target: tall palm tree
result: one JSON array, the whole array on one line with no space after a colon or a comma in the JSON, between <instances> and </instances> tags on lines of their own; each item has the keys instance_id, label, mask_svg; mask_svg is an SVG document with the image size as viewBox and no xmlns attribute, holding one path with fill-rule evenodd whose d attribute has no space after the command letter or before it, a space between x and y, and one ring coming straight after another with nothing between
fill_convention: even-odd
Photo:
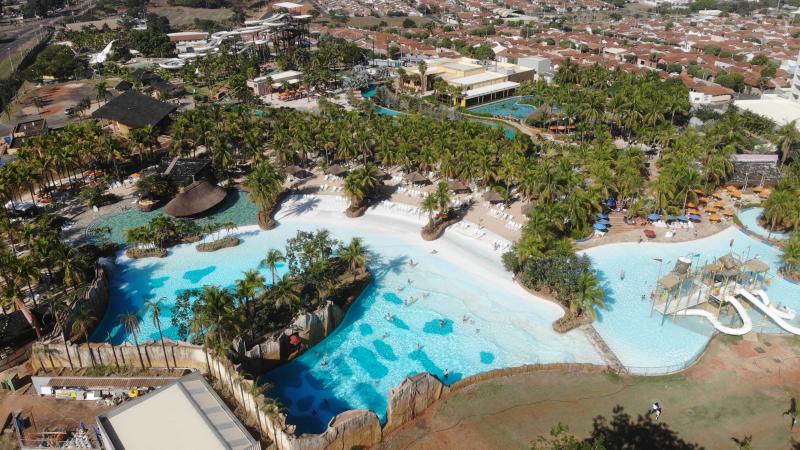
<instances>
[{"instance_id":1,"label":"tall palm tree","mask_svg":"<svg viewBox=\"0 0 800 450\"><path fill-rule=\"evenodd\" d=\"M161 302L162 298L156 301L146 300L143 305L144 309L150 311L150 315L153 325L158 329L160 343L161 345L166 367L169 371L170 368L166 350L161 326L160 322L161 310Z\"/></svg>"},{"instance_id":2,"label":"tall palm tree","mask_svg":"<svg viewBox=\"0 0 800 450\"><path fill-rule=\"evenodd\" d=\"M135 313L129 312L118 316L119 321L127 333L133 337L142 370L145 369L145 365L142 356L138 339L138 333L140 329L141 319Z\"/></svg>"},{"instance_id":3,"label":"tall palm tree","mask_svg":"<svg viewBox=\"0 0 800 450\"><path fill-rule=\"evenodd\" d=\"M276 283L272 287L269 292L270 296L277 307L286 306L292 306L301 299L297 290L298 286L296 280L287 274L286 274Z\"/></svg>"},{"instance_id":4,"label":"tall palm tree","mask_svg":"<svg viewBox=\"0 0 800 450\"><path fill-rule=\"evenodd\" d=\"M367 163L366 165L350 171L345 178L344 183L344 191L347 198L351 200L351 208L357 209L362 207L364 199L369 196L380 183L380 181L377 175L378 169L372 163Z\"/></svg>"},{"instance_id":5,"label":"tall palm tree","mask_svg":"<svg viewBox=\"0 0 800 450\"><path fill-rule=\"evenodd\" d=\"M91 314L88 309L81 309L79 310L74 310L71 317L72 323L71 328L71 332L73 335L77 335L80 341L84 341L88 340L88 335L89 331L96 321L96 317ZM77 352L79 361L78 360L79 366L83 366L80 357L80 352ZM94 367L94 361L92 357L92 364Z\"/></svg>"},{"instance_id":6,"label":"tall palm tree","mask_svg":"<svg viewBox=\"0 0 800 450\"><path fill-rule=\"evenodd\" d=\"M775 135L775 143L782 152L781 162L785 164L789 158L793 149L800 143L800 130L798 130L796 120L790 122L779 127Z\"/></svg>"},{"instance_id":7,"label":"tall palm tree","mask_svg":"<svg viewBox=\"0 0 800 450\"><path fill-rule=\"evenodd\" d=\"M244 184L249 191L250 198L259 208L261 212L265 212L273 206L283 188L283 184L286 179L286 173L277 169L266 160L256 167L248 177Z\"/></svg>"},{"instance_id":8,"label":"tall palm tree","mask_svg":"<svg viewBox=\"0 0 800 450\"><path fill-rule=\"evenodd\" d=\"M354 237L347 246L341 248L339 252L339 257L348 264L350 272L353 274L353 280L355 280L360 268L366 267L367 259L367 248L365 247L362 238Z\"/></svg>"},{"instance_id":9,"label":"tall palm tree","mask_svg":"<svg viewBox=\"0 0 800 450\"><path fill-rule=\"evenodd\" d=\"M275 249L269 249L264 259L262 259L261 264L263 266L269 268L271 273L272 283L270 283L274 285L277 279L277 265L285 260L283 254L279 250Z\"/></svg>"},{"instance_id":10,"label":"tall palm tree","mask_svg":"<svg viewBox=\"0 0 800 450\"><path fill-rule=\"evenodd\" d=\"M596 314L595 308L602 308L605 304L604 302L605 294L603 290L599 285L598 279L591 273L587 272L583 272L578 276L575 297L569 304L570 310L573 315L580 314L584 314L594 321Z\"/></svg>"},{"instance_id":11,"label":"tall palm tree","mask_svg":"<svg viewBox=\"0 0 800 450\"><path fill-rule=\"evenodd\" d=\"M236 281L236 295L242 299L247 312L248 317L253 317L255 314L254 301L257 294L265 288L265 278L256 270L244 271L244 278ZM254 320L247 320L251 340L254 336Z\"/></svg>"}]
</instances>

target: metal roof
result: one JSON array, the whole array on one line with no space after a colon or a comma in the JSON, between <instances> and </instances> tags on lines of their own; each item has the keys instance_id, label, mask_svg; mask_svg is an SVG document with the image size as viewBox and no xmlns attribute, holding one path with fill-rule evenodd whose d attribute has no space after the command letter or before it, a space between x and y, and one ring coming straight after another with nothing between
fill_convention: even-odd
<instances>
[{"instance_id":1,"label":"metal roof","mask_svg":"<svg viewBox=\"0 0 800 450\"><path fill-rule=\"evenodd\" d=\"M159 387L173 382L178 379L175 377L53 377L47 382L46 386L55 387L80 387L88 390L99 389L118 389L127 390L137 388Z\"/></svg>"}]
</instances>

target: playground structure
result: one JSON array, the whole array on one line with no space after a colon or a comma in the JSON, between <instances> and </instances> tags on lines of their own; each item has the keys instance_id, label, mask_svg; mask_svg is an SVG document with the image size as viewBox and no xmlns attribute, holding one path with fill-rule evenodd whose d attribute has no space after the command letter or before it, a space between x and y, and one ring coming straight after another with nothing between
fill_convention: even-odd
<instances>
[{"instance_id":1,"label":"playground structure","mask_svg":"<svg viewBox=\"0 0 800 450\"><path fill-rule=\"evenodd\" d=\"M670 315L674 321L677 316L692 316L705 318L720 332L731 335L743 335L752 331L753 323L749 315L747 305L752 305L786 332L800 335L800 328L789 323L795 316L795 311L782 305L774 306L763 289L772 282L769 272L769 265L760 259L756 258L745 260L735 253L731 252L693 271L693 257L679 257L671 271L658 279L654 290L651 294L651 314L654 309L662 314L662 324ZM737 326L723 324L719 316L729 305L741 319L741 324Z\"/></svg>"},{"instance_id":2,"label":"playground structure","mask_svg":"<svg viewBox=\"0 0 800 450\"><path fill-rule=\"evenodd\" d=\"M244 27L213 33L206 44L198 47L194 47L192 52L183 53L174 58L159 62L159 67L167 69L181 69L188 60L219 52L223 43L228 42L232 44L229 51L237 53L264 50L268 51L271 42L273 52L277 54L283 54L298 46L308 45L309 39L309 15L291 15L284 13L279 13L262 19L246 21Z\"/></svg>"}]
</instances>

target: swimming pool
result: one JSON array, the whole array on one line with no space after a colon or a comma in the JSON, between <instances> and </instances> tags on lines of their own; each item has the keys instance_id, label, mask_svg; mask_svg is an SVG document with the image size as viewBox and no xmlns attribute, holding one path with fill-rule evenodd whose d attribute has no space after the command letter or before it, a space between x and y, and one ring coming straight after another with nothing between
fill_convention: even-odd
<instances>
[{"instance_id":1,"label":"swimming pool","mask_svg":"<svg viewBox=\"0 0 800 450\"><path fill-rule=\"evenodd\" d=\"M527 116L536 110L535 106L527 104L518 103L518 101L535 97L531 96L522 96L520 97L514 97L491 103L475 107L469 108L469 111L482 114L488 114L493 116L506 118L510 116L520 120L527 118Z\"/></svg>"},{"instance_id":2,"label":"swimming pool","mask_svg":"<svg viewBox=\"0 0 800 450\"><path fill-rule=\"evenodd\" d=\"M628 243L600 246L584 251L591 259L598 274L606 284L607 308L600 311L594 326L624 365L642 372L649 372L649 368L678 368L702 351L713 331L712 325L703 319L686 317L664 319L657 311L650 314L650 293L659 274L659 258L663 260L661 275L672 269L678 256L698 255L693 262L703 264L727 253L733 243L732 250L745 257L759 257L770 265L771 283L765 290L773 303L783 303L796 310L800 310L800 299L797 286L777 276L777 270L781 264L781 254L779 250L752 238L734 227L706 238L683 243ZM779 328L761 315L751 311L755 331L780 332ZM619 277L624 270L624 281Z\"/></svg>"},{"instance_id":3,"label":"swimming pool","mask_svg":"<svg viewBox=\"0 0 800 450\"><path fill-rule=\"evenodd\" d=\"M236 190L230 190L225 200L211 211L208 217L198 220L201 224L208 221L221 222L233 222L239 225L255 224L256 220L257 208L247 197L247 192ZM142 225L163 214L165 205L150 212L143 212L135 208L101 217L90 224L88 228L110 227L111 231L110 239L117 243L125 243L124 230L130 228Z\"/></svg>"},{"instance_id":4,"label":"swimming pool","mask_svg":"<svg viewBox=\"0 0 800 450\"><path fill-rule=\"evenodd\" d=\"M116 343L129 338L115 320L121 312L138 311L145 299L166 297L162 320L165 336L176 337L176 330L169 326L170 308L177 293L184 289L211 284L229 286L246 270L254 268L269 248L283 249L285 241L300 229L311 230L323 226L341 241L361 235L373 254L369 264L375 280L352 306L336 332L298 358L263 377L277 386L275 393L290 410L290 422L297 424L300 432L322 431L332 416L346 409L369 408L384 417L388 392L410 374L427 371L444 378L444 371L448 370L447 384L486 370L539 362L601 362L598 354L582 333L557 334L550 324L561 315L560 307L534 298L513 283L487 240L450 232L434 243L420 240L419 229L426 218L401 218L397 211L371 212L358 220L348 219L343 215L344 203L322 198L319 205L300 214L284 217L279 213L280 227L265 233L251 226L240 235L244 241L240 246L205 254L196 252L191 244L172 248L168 258L135 260L120 258L112 279L112 305L92 340L101 340L109 331ZM139 340L157 339L157 332L149 320L143 320ZM418 300L408 307L403 302L412 297ZM385 317L390 311L396 317L390 322Z\"/></svg>"},{"instance_id":5,"label":"swimming pool","mask_svg":"<svg viewBox=\"0 0 800 450\"><path fill-rule=\"evenodd\" d=\"M770 238L778 240L782 240L789 239L791 235L790 233L775 232L770 233L770 231L759 224L758 219L763 213L763 208L749 208L742 211L737 216L743 226L753 233L766 238Z\"/></svg>"}]
</instances>

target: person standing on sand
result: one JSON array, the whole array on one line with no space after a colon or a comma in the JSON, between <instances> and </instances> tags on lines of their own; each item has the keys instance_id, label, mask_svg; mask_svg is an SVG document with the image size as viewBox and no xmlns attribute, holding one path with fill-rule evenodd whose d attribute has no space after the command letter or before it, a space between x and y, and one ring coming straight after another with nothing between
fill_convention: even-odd
<instances>
[{"instance_id":1,"label":"person standing on sand","mask_svg":"<svg viewBox=\"0 0 800 450\"><path fill-rule=\"evenodd\" d=\"M792 397L790 401L790 407L787 411L783 412L784 416L788 415L791 417L790 428L789 432L793 432L797 422L797 405L796 398Z\"/></svg>"}]
</instances>

